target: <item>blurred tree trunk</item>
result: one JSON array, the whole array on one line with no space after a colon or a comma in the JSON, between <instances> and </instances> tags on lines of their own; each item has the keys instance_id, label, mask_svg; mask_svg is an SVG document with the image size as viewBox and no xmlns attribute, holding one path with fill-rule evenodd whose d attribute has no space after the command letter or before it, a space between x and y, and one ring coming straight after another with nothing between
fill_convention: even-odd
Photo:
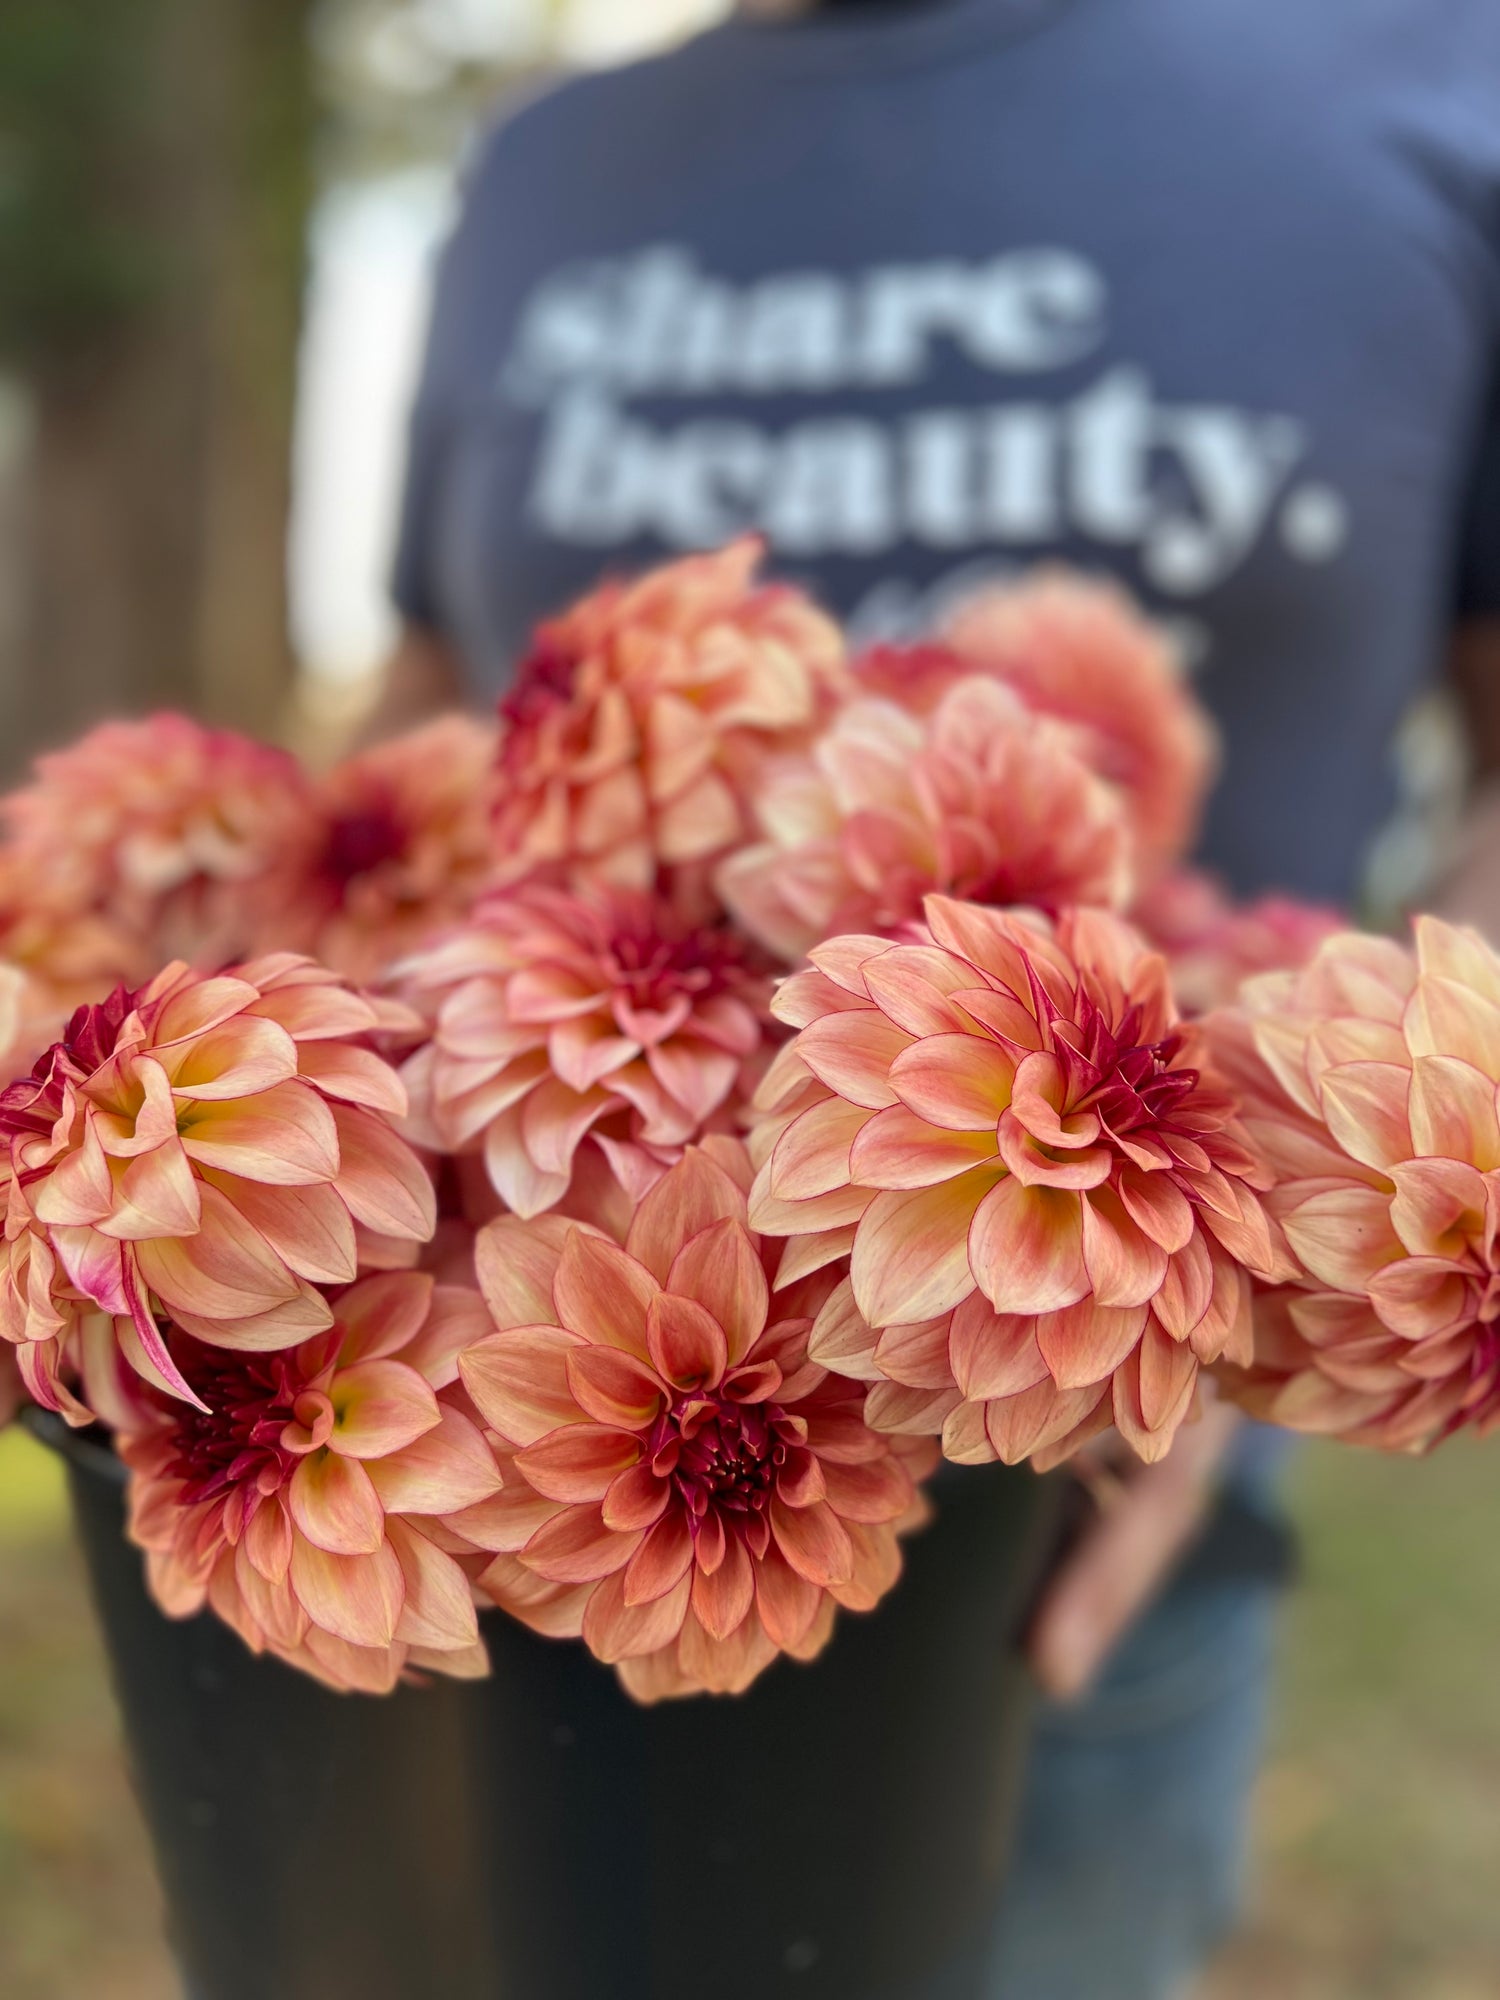
<instances>
[{"instance_id":1,"label":"blurred tree trunk","mask_svg":"<svg viewBox=\"0 0 1500 2000\"><path fill-rule=\"evenodd\" d=\"M284 571L291 423L313 127L307 0L67 0L75 31L82 13L120 58L109 101L54 177L69 180L59 222L94 232L128 276L111 310L90 310L86 285L63 312L46 290L19 367L34 404L30 447L22 473L20 599L12 624L17 660L5 664L0 742L7 777L31 749L67 738L101 715L178 704L228 724L266 731L277 726L288 679ZM100 86L81 72L101 58L86 29L61 40L38 12L35 34L46 42L44 118L66 117L70 89L77 92L79 132ZM54 156L41 146L41 212ZM31 245L33 263L45 263L46 241Z\"/></svg>"}]
</instances>

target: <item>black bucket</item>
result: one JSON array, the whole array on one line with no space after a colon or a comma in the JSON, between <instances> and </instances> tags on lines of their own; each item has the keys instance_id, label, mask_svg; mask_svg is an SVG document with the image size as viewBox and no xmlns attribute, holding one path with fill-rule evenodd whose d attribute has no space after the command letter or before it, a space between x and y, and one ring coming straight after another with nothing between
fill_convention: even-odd
<instances>
[{"instance_id":1,"label":"black bucket","mask_svg":"<svg viewBox=\"0 0 1500 2000\"><path fill-rule=\"evenodd\" d=\"M212 1617L169 1622L146 1596L140 1554L123 1538L123 1471L107 1449L44 1418L36 1427L63 1452L142 1805L154 1840L176 1950L192 2000L857 2000L972 2000L981 1992L984 1933L1006 1865L1028 1728L1029 1693L1015 1638L1058 1514L1054 1482L997 1467L954 1472L941 1480L937 1520L907 1543L903 1580L873 1615L841 1615L831 1646L811 1666L779 1661L745 1696L636 1707L580 1644L543 1641L497 1613L483 1619L494 1670L489 1681L404 1687L388 1698L336 1694L273 1661L254 1657Z\"/></svg>"}]
</instances>

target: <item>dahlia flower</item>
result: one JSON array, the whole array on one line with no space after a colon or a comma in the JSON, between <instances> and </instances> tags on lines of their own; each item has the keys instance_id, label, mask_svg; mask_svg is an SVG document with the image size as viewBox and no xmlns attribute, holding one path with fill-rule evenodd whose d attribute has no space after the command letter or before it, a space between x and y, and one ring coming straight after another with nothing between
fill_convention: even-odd
<instances>
[{"instance_id":1,"label":"dahlia flower","mask_svg":"<svg viewBox=\"0 0 1500 2000\"><path fill-rule=\"evenodd\" d=\"M937 889L974 902L1055 907L1065 903L1120 904L1130 889L1130 832L1121 792L1099 778L1074 750L1066 730L1034 714L1014 692L982 675L966 673L946 690L926 717L906 712L892 701L863 698L843 707L809 755L769 773L756 810L771 839L730 856L716 876L719 893L735 917L757 940L789 962L802 958L811 945L837 932L887 930L920 916L924 894Z\"/></svg>"},{"instance_id":2,"label":"dahlia flower","mask_svg":"<svg viewBox=\"0 0 1500 2000\"><path fill-rule=\"evenodd\" d=\"M1123 922L1101 911L1066 911L1056 923L928 897L928 941L902 945L860 936L831 940L778 992L774 1012L801 1031L774 1061L761 1097L767 1116L752 1140L760 1167L749 1208L753 1227L792 1239L782 1277L850 1255L849 1275L822 1309L809 1349L816 1360L872 1383L868 1420L895 1429L942 1432L944 1453L960 1461L1058 1459L1111 1420L1143 1459L1160 1457L1194 1400L1199 1364L1249 1350L1249 1275L1277 1268L1257 1190L1260 1174L1234 1118L1234 1103L1204 1064L1197 1031L1177 1020L1163 964Z\"/></svg>"},{"instance_id":3,"label":"dahlia flower","mask_svg":"<svg viewBox=\"0 0 1500 2000\"><path fill-rule=\"evenodd\" d=\"M0 850L0 951L73 999L99 999L117 983L139 984L175 956L213 968L244 952L279 895L280 874L306 829L311 808L306 778L293 757L230 732L211 730L183 716L162 713L144 721L106 723L69 748L39 759L33 781L0 804L7 838Z\"/></svg>"},{"instance_id":4,"label":"dahlia flower","mask_svg":"<svg viewBox=\"0 0 1500 2000\"><path fill-rule=\"evenodd\" d=\"M767 1249L746 1225L747 1162L741 1142L720 1139L686 1153L639 1205L622 1248L600 1232L553 1215L531 1225L503 1216L480 1236L479 1280L499 1330L464 1351L461 1378L496 1437L506 1486L481 1515L495 1556L479 1585L524 1623L552 1636L580 1636L640 1700L700 1691L739 1692L782 1651L807 1660L828 1643L836 1608L871 1609L899 1574L898 1533L922 1518L915 1477L935 1455L872 1431L863 1419L864 1389L811 1362L806 1348L814 1309L829 1280L776 1289L767 1275Z\"/></svg>"},{"instance_id":5,"label":"dahlia flower","mask_svg":"<svg viewBox=\"0 0 1500 2000\"><path fill-rule=\"evenodd\" d=\"M659 897L597 887L573 892L531 885L488 898L461 931L405 968L407 996L432 1019L431 1039L408 1063L406 1074L422 1136L450 1152L481 1148L492 1185L510 1211L528 1218L556 1205L568 1189L581 1143L592 1135L624 1185L637 1196L705 1125L746 1096L747 1066L763 1044L770 988L736 935L723 926L686 926Z\"/></svg>"},{"instance_id":6,"label":"dahlia flower","mask_svg":"<svg viewBox=\"0 0 1500 2000\"><path fill-rule=\"evenodd\" d=\"M767 755L800 745L827 716L844 683L843 644L836 627L791 587L754 584L760 544L745 539L721 551L668 564L629 584L609 583L541 630L503 703L495 839L504 879L514 881L545 867L573 879L597 879L640 891L655 887L660 869L708 863L750 836L750 799Z\"/></svg>"},{"instance_id":7,"label":"dahlia flower","mask_svg":"<svg viewBox=\"0 0 1500 2000\"><path fill-rule=\"evenodd\" d=\"M980 592L959 609L943 634L946 642L975 666L1013 685L1035 709L1073 726L1083 753L1099 772L1127 793L1142 870L1152 872L1183 854L1191 846L1218 762L1217 733L1183 677L1169 644L1112 582L1044 570L1025 583Z\"/></svg>"},{"instance_id":8,"label":"dahlia flower","mask_svg":"<svg viewBox=\"0 0 1500 2000\"><path fill-rule=\"evenodd\" d=\"M490 1499L501 1483L496 1463L456 1384L459 1351L486 1331L489 1321L478 1294L410 1272L365 1278L335 1299L329 1330L280 1352L230 1352L173 1334L174 1353L196 1400L190 1403L140 1389L114 1442L129 1472L129 1533L146 1554L151 1594L170 1617L190 1616L207 1605L256 1652L269 1652L337 1688L385 1693L411 1667L476 1678L487 1671L469 1579L458 1557L469 1548L452 1521Z\"/></svg>"},{"instance_id":9,"label":"dahlia flower","mask_svg":"<svg viewBox=\"0 0 1500 2000\"><path fill-rule=\"evenodd\" d=\"M1197 870L1174 870L1149 883L1129 912L1132 923L1168 961L1175 997L1184 1011L1192 1016L1231 1002L1243 980L1257 973L1293 969L1305 965L1325 939L1344 927L1346 919L1332 907L1308 904L1284 895L1265 895L1243 906L1232 903L1214 878Z\"/></svg>"},{"instance_id":10,"label":"dahlia flower","mask_svg":"<svg viewBox=\"0 0 1500 2000\"><path fill-rule=\"evenodd\" d=\"M1326 941L1304 970L1247 981L1239 1005L1203 1025L1244 1096L1247 1122L1276 1179L1267 1203L1297 1261L1296 1283L1264 1305L1250 1372L1226 1376L1231 1394L1282 1424L1348 1436L1389 1449L1422 1450L1463 1426L1486 1432L1500 1422L1500 1256L1494 1220L1500 1200L1500 957L1475 934L1428 917L1417 921L1414 953L1386 940L1346 933Z\"/></svg>"},{"instance_id":11,"label":"dahlia flower","mask_svg":"<svg viewBox=\"0 0 1500 2000\"><path fill-rule=\"evenodd\" d=\"M464 715L451 715L345 760L317 784L307 838L288 897L295 907L272 912L265 933L267 940L304 943L317 958L353 980L369 981L466 913L495 866L490 817L496 734L494 727Z\"/></svg>"},{"instance_id":12,"label":"dahlia flower","mask_svg":"<svg viewBox=\"0 0 1500 2000\"><path fill-rule=\"evenodd\" d=\"M207 976L175 963L135 993L120 987L106 1002L81 1008L29 1076L0 1091L5 1233L0 1249L0 1334L16 1345L22 1374L35 1400L83 1422L88 1415L59 1388L68 1338L89 1308L111 1316L120 1347L141 1376L174 1396L197 1399L157 1325L159 1314L207 1344L257 1352L288 1348L328 1328L330 1309L317 1285L351 1281L358 1267L357 1228L414 1244L433 1234L435 1201L427 1171L392 1126L407 1108L400 1078L368 1045L377 1029L416 1022L391 1004L367 1000L310 960L280 954Z\"/></svg>"}]
</instances>

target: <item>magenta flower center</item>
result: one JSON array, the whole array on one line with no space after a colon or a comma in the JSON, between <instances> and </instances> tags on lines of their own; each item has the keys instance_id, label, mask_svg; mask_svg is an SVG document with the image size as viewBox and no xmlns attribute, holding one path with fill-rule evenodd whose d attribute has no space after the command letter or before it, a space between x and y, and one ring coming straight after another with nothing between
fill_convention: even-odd
<instances>
[{"instance_id":1,"label":"magenta flower center","mask_svg":"<svg viewBox=\"0 0 1500 2000\"><path fill-rule=\"evenodd\" d=\"M63 1108L65 1082L89 1076L101 1067L115 1051L122 1026L135 1008L139 994L120 984L104 1002L80 1006L70 1018L62 1038L40 1057L29 1077L17 1079L0 1092L0 1135L11 1137L47 1136Z\"/></svg>"},{"instance_id":2,"label":"magenta flower center","mask_svg":"<svg viewBox=\"0 0 1500 2000\"><path fill-rule=\"evenodd\" d=\"M189 1383L210 1409L203 1412L186 1403L174 1403L176 1459L172 1471L184 1482L183 1503L193 1504L222 1498L233 1486L252 1485L261 1497L275 1492L291 1477L300 1455L282 1445L283 1432L294 1423L310 1429L328 1398L307 1390L291 1354L233 1354L196 1344L179 1362Z\"/></svg>"},{"instance_id":3,"label":"magenta flower center","mask_svg":"<svg viewBox=\"0 0 1500 2000\"><path fill-rule=\"evenodd\" d=\"M500 717L508 732L523 733L541 722L549 714L566 705L571 696L577 663L576 658L553 639L543 634L538 636L531 650L519 666L514 684L498 703Z\"/></svg>"},{"instance_id":4,"label":"magenta flower center","mask_svg":"<svg viewBox=\"0 0 1500 2000\"><path fill-rule=\"evenodd\" d=\"M658 1418L648 1451L653 1468L671 1479L686 1508L694 1531L714 1510L742 1517L763 1514L768 1505L779 1473L787 1462L791 1422L777 1404L742 1405L708 1393L696 1393L682 1398Z\"/></svg>"},{"instance_id":5,"label":"magenta flower center","mask_svg":"<svg viewBox=\"0 0 1500 2000\"><path fill-rule=\"evenodd\" d=\"M713 926L679 929L662 922L662 913L645 904L638 913L617 919L607 942L599 951L604 971L637 1009L664 1011L677 996L686 994L696 999L735 989L748 976L745 943L726 927Z\"/></svg>"},{"instance_id":6,"label":"magenta flower center","mask_svg":"<svg viewBox=\"0 0 1500 2000\"><path fill-rule=\"evenodd\" d=\"M1200 1074L1196 1069L1174 1067L1184 1044L1178 1032L1148 1044L1138 1042L1143 1021L1140 1006L1131 1006L1117 1028L1111 1029L1098 1005L1079 993L1075 1021L1053 1023L1059 1052L1069 1076L1068 1111L1093 1110L1111 1133L1124 1134L1145 1126L1166 1127L1199 1086Z\"/></svg>"},{"instance_id":7,"label":"magenta flower center","mask_svg":"<svg viewBox=\"0 0 1500 2000\"><path fill-rule=\"evenodd\" d=\"M393 808L387 803L373 803L365 808L339 816L330 827L320 866L323 876L341 892L358 878L402 856L406 846L406 832Z\"/></svg>"}]
</instances>

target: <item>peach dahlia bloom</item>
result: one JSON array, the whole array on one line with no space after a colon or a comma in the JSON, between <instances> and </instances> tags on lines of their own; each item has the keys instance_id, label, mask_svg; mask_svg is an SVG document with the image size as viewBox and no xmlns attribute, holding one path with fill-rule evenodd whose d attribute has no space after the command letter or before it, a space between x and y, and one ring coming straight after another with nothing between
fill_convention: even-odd
<instances>
[{"instance_id":1,"label":"peach dahlia bloom","mask_svg":"<svg viewBox=\"0 0 1500 2000\"><path fill-rule=\"evenodd\" d=\"M1243 980L1258 973L1295 969L1307 963L1324 940L1345 927L1346 919L1336 908L1305 903L1289 896L1270 893L1244 905L1232 902L1214 877L1194 869L1170 870L1147 885L1128 913L1133 924L1168 961L1174 993L1184 1012L1195 1015L1232 1002Z\"/></svg>"},{"instance_id":2,"label":"peach dahlia bloom","mask_svg":"<svg viewBox=\"0 0 1500 2000\"><path fill-rule=\"evenodd\" d=\"M392 1126L407 1106L400 1078L370 1046L372 1034L407 1017L403 1010L367 999L309 960L283 953L207 976L173 964L144 987L80 1009L31 1074L0 1091L0 1179L6 1206L0 1257L0 1335L13 1343L30 1394L78 1422L88 1417L61 1379L69 1337L90 1309L111 1316L121 1351L144 1378L173 1395L195 1399L157 1323L160 1315L207 1344L256 1352L287 1348L328 1328L331 1315L319 1286L356 1276L358 1229L416 1244L433 1234L435 1201L427 1171Z\"/></svg>"},{"instance_id":3,"label":"peach dahlia bloom","mask_svg":"<svg viewBox=\"0 0 1500 2000\"><path fill-rule=\"evenodd\" d=\"M963 1461L1057 1459L1112 1421L1143 1459L1158 1458L1193 1405L1199 1364L1249 1350L1249 1275L1276 1268L1271 1236L1256 1191L1261 1176L1193 1029L1177 1020L1163 964L1123 922L1100 911L1065 911L1053 929L1042 920L931 897L925 906L931 941L901 945L859 936L831 940L779 991L774 1011L801 1032L775 1060L760 1099L768 1114L752 1141L760 1167L749 1209L754 1227L789 1238L789 1268L800 1272L849 1254L850 1274L822 1311L810 1347L815 1359L871 1382L870 1422L942 1435L945 1454Z\"/></svg>"},{"instance_id":4,"label":"peach dahlia bloom","mask_svg":"<svg viewBox=\"0 0 1500 2000\"><path fill-rule=\"evenodd\" d=\"M178 1366L196 1395L193 1404L141 1390L114 1440L129 1477L129 1533L146 1554L149 1589L168 1616L189 1617L207 1605L256 1652L269 1652L337 1688L387 1692L406 1669L424 1668L470 1678L488 1671L469 1580L460 1558L470 1551L455 1521L499 1490L498 1467L456 1384L459 1352L489 1326L482 1302L474 1291L440 1286L421 1273L367 1277L334 1299L329 1330L280 1352L228 1352L173 1334Z\"/></svg>"},{"instance_id":5,"label":"peach dahlia bloom","mask_svg":"<svg viewBox=\"0 0 1500 2000\"><path fill-rule=\"evenodd\" d=\"M287 906L271 914L264 934L269 941L301 943L324 963L356 981L375 981L393 961L426 944L441 928L463 917L493 871L494 851L490 820L496 735L493 725L456 713L348 758L316 783L313 812Z\"/></svg>"},{"instance_id":6,"label":"peach dahlia bloom","mask_svg":"<svg viewBox=\"0 0 1500 2000\"><path fill-rule=\"evenodd\" d=\"M938 890L973 902L1055 907L1065 903L1121 904L1129 892L1131 834L1122 794L1081 760L1064 728L1034 714L1014 692L982 675L967 673L946 689L927 716L908 713L894 701L866 698L846 704L807 756L771 772L756 804L759 820L771 838L731 856L717 872L718 891L738 921L769 949L793 962L824 937L847 931L884 931L920 916L923 895Z\"/></svg>"},{"instance_id":7,"label":"peach dahlia bloom","mask_svg":"<svg viewBox=\"0 0 1500 2000\"><path fill-rule=\"evenodd\" d=\"M542 868L639 890L655 887L660 869L707 863L750 836L749 801L767 755L800 744L828 716L845 680L843 642L837 628L799 592L787 586L755 584L761 545L747 538L719 552L667 564L630 583L609 583L541 629L501 707L500 792L494 831L502 875L513 882Z\"/></svg>"},{"instance_id":8,"label":"peach dahlia bloom","mask_svg":"<svg viewBox=\"0 0 1500 2000\"><path fill-rule=\"evenodd\" d=\"M104 723L67 749L39 758L32 781L0 804L6 837L0 849L0 951L76 999L99 999L117 983L139 984L175 956L215 968L250 947L262 918L278 899L282 869L306 829L311 809L306 777L293 757L231 732L209 729L183 716L166 712L142 721Z\"/></svg>"},{"instance_id":9,"label":"peach dahlia bloom","mask_svg":"<svg viewBox=\"0 0 1500 2000\"><path fill-rule=\"evenodd\" d=\"M1038 711L1055 717L1075 729L1083 753L1102 775L1123 788L1130 804L1142 868L1150 872L1182 855L1193 842L1219 758L1214 726L1184 678L1169 644L1119 587L1105 580L1045 569L1019 585L985 590L960 607L942 636L974 666L1009 683Z\"/></svg>"},{"instance_id":10,"label":"peach dahlia bloom","mask_svg":"<svg viewBox=\"0 0 1500 2000\"><path fill-rule=\"evenodd\" d=\"M463 930L405 968L405 995L432 1019L431 1039L409 1062L405 1071L422 1135L448 1152L481 1149L490 1181L507 1208L528 1218L556 1205L570 1187L580 1144L592 1137L624 1185L637 1195L716 1117L728 1116L749 1091L749 1065L764 1041L771 988L739 937L726 927L685 925L661 898L602 887L573 892L530 885L486 899Z\"/></svg>"},{"instance_id":11,"label":"peach dahlia bloom","mask_svg":"<svg viewBox=\"0 0 1500 2000\"><path fill-rule=\"evenodd\" d=\"M864 1390L808 1359L811 1316L830 1279L778 1289L767 1275L767 1247L746 1226L747 1160L740 1142L717 1140L686 1154L641 1202L622 1247L586 1225L551 1216L529 1226L504 1216L480 1236L479 1277L499 1330L464 1352L462 1380L496 1434L506 1486L483 1513L494 1558L479 1585L522 1621L552 1636L581 1636L638 1699L744 1689L781 1651L809 1659L828 1642L837 1608L870 1609L899 1575L898 1534L922 1518L914 1474L930 1467L935 1453L876 1433L863 1421Z\"/></svg>"},{"instance_id":12,"label":"peach dahlia bloom","mask_svg":"<svg viewBox=\"0 0 1500 2000\"><path fill-rule=\"evenodd\" d=\"M1267 1302L1258 1320L1253 1368L1228 1377L1231 1393L1278 1422L1395 1449L1424 1450L1459 1428L1492 1429L1500 1419L1500 957L1476 935L1429 917L1417 920L1414 953L1390 941L1348 933L1329 939L1304 970L1247 981L1239 1007L1204 1023L1245 1097L1247 1120L1277 1179L1267 1202L1297 1261L1297 1283Z\"/></svg>"}]
</instances>

